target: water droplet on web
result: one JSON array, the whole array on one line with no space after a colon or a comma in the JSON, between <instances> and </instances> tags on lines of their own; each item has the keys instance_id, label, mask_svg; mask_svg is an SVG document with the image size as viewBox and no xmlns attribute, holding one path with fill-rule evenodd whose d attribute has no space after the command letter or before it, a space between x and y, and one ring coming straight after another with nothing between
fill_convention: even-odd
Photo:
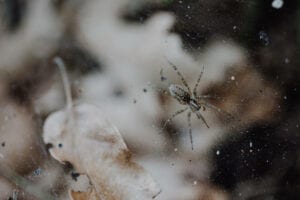
<instances>
[{"instance_id":1,"label":"water droplet on web","mask_svg":"<svg viewBox=\"0 0 300 200\"><path fill-rule=\"evenodd\" d=\"M35 170L34 170L33 174L34 176L38 176L41 175L42 171L42 170L43 169L39 168Z\"/></svg>"},{"instance_id":2,"label":"water droplet on web","mask_svg":"<svg viewBox=\"0 0 300 200\"><path fill-rule=\"evenodd\" d=\"M272 5L273 8L278 9L282 8L282 7L284 3L284 1L282 0L273 0L271 5Z\"/></svg>"},{"instance_id":3,"label":"water droplet on web","mask_svg":"<svg viewBox=\"0 0 300 200\"><path fill-rule=\"evenodd\" d=\"M263 44L267 46L268 44L269 46L269 41L270 43L269 38L269 37L267 33L264 31L259 31L259 35L258 33L259 37L259 39Z\"/></svg>"},{"instance_id":4,"label":"water droplet on web","mask_svg":"<svg viewBox=\"0 0 300 200\"><path fill-rule=\"evenodd\" d=\"M284 62L287 64L290 62L289 58L285 58Z\"/></svg>"}]
</instances>

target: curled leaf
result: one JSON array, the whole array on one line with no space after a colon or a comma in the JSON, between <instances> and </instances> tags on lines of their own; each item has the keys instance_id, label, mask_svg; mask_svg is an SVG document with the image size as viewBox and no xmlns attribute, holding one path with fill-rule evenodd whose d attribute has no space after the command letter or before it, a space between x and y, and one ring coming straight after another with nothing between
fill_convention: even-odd
<instances>
[{"instance_id":1,"label":"curled leaf","mask_svg":"<svg viewBox=\"0 0 300 200\"><path fill-rule=\"evenodd\" d=\"M44 127L44 134L43 138L46 144L52 144L52 148L49 149L51 155L60 162L70 162L78 173L87 175L93 187L100 199L109 200L126 200L131 200L152 199L159 194L160 190L156 183L148 172L146 172L142 166L132 161L131 154L116 127L111 124L104 116L100 109L95 106L85 104L73 107L71 114L66 110L62 110L54 113L47 118Z\"/></svg>"}]
</instances>

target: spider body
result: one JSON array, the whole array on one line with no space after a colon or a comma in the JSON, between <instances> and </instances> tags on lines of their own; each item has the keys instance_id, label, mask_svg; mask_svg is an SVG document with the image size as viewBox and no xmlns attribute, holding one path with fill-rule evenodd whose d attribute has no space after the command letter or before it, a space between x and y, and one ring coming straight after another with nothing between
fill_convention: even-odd
<instances>
[{"instance_id":1,"label":"spider body","mask_svg":"<svg viewBox=\"0 0 300 200\"><path fill-rule=\"evenodd\" d=\"M189 103L187 102L189 102L191 98L189 93L182 87L180 85L174 84L170 84L169 88L169 92L171 96L177 100L178 100L179 103L185 105Z\"/></svg>"},{"instance_id":2,"label":"spider body","mask_svg":"<svg viewBox=\"0 0 300 200\"><path fill-rule=\"evenodd\" d=\"M220 109L212 105L205 100L212 97L208 95L198 95L197 92L197 88L201 79L203 72L204 68L203 66L202 70L199 75L195 85L192 92L191 90L184 78L175 65L170 62L169 63L176 72L177 74L180 78L183 85L173 84L169 84L169 94L181 104L185 106L186 107L182 109L177 111L164 123L163 128L175 117L180 114L188 110L189 110L187 115L189 128L189 132L192 149L193 151L193 142L191 124L191 114L194 113L197 117L199 119L205 124L208 129L209 127L205 119L201 113L201 111L205 111L207 107L219 113L228 115L225 113ZM161 70L160 72L161 76L161 81L166 81L167 79L168 78L164 77Z\"/></svg>"},{"instance_id":3,"label":"spider body","mask_svg":"<svg viewBox=\"0 0 300 200\"><path fill-rule=\"evenodd\" d=\"M175 98L180 104L184 105L188 105L191 111L195 112L200 110L201 108L201 106L193 96L194 95L190 95L188 91L187 91L182 87L179 85L174 84L170 84L169 88L169 92L171 96Z\"/></svg>"}]
</instances>

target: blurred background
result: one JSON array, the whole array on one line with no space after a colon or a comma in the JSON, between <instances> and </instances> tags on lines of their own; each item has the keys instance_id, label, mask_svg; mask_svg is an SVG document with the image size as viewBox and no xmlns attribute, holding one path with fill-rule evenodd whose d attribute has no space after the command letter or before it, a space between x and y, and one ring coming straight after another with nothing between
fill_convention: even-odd
<instances>
[{"instance_id":1,"label":"blurred background","mask_svg":"<svg viewBox=\"0 0 300 200\"><path fill-rule=\"evenodd\" d=\"M59 72L52 59L57 56L64 61L71 84L73 101L77 104L86 103L97 105L120 131L135 160L147 169L160 185L162 193L154 199L165 200L300 199L300 140L299 136L300 112L299 46L300 42L300 2L296 0L210 0L89 0L0 0L0 7L0 171L0 199L38 199L31 191L38 191L54 199L69 199L67 192L70 188L75 188L78 181L73 180L71 167L59 163L50 156L42 139L44 122L48 115L65 107L65 94ZM162 130L163 123L174 113L183 107L171 96L161 91L169 89L167 82L182 85L181 80L168 62L175 63L190 87L194 86L204 65L204 72L198 88L198 94L212 96L207 102L232 115L230 119L209 108L201 112L209 125L210 129L193 115L191 124L194 146L192 151L188 133L189 127L186 113L180 114Z\"/></svg>"}]
</instances>

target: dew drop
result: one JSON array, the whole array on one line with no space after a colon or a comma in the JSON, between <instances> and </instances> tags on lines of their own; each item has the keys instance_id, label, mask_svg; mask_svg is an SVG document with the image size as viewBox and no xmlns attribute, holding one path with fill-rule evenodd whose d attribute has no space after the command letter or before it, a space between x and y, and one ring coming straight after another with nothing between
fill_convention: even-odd
<instances>
[{"instance_id":1,"label":"dew drop","mask_svg":"<svg viewBox=\"0 0 300 200\"><path fill-rule=\"evenodd\" d=\"M273 0L272 5L273 8L278 9L282 8L282 7L284 3L284 1L282 0Z\"/></svg>"}]
</instances>

